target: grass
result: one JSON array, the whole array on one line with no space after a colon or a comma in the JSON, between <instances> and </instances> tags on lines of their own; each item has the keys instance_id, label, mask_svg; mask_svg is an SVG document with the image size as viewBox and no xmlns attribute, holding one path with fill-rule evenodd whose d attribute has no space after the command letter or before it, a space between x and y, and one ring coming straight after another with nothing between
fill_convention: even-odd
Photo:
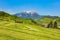
<instances>
[{"instance_id":1,"label":"grass","mask_svg":"<svg viewBox=\"0 0 60 40\"><path fill-rule=\"evenodd\" d=\"M13 21L8 21L10 22L6 21L1 21L0 19L0 40L60 40L60 30L56 29L50 29L52 28L47 29L49 28L44 28L36 25L24 23L16 23Z\"/></svg>"},{"instance_id":2,"label":"grass","mask_svg":"<svg viewBox=\"0 0 60 40\"><path fill-rule=\"evenodd\" d=\"M46 28L36 25L32 22L30 21L32 20L29 20L21 18L14 16L2 11L0 11L0 40L60 40L60 30L51 28ZM36 21L35 19L36 22L41 23L46 23L44 24L51 22L49 21L54 19L47 18L43 18L45 19L38 20ZM23 23L17 23L14 21L23 21ZM60 19L58 22L60 23Z\"/></svg>"}]
</instances>

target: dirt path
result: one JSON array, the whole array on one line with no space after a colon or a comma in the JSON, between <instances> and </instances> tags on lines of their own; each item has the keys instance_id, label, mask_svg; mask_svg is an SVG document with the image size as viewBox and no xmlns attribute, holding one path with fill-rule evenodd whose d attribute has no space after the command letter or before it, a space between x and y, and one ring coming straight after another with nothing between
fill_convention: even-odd
<instances>
[{"instance_id":1,"label":"dirt path","mask_svg":"<svg viewBox=\"0 0 60 40\"><path fill-rule=\"evenodd\" d=\"M40 31L38 29L30 27L31 26L25 25L25 28L26 26L29 30Z\"/></svg>"}]
</instances>

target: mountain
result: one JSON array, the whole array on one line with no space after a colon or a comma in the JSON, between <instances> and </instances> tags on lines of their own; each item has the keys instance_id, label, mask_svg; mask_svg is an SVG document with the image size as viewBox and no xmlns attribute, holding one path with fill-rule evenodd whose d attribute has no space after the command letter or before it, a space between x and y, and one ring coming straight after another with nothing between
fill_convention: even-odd
<instances>
[{"instance_id":1,"label":"mountain","mask_svg":"<svg viewBox=\"0 0 60 40\"><path fill-rule=\"evenodd\" d=\"M17 13L14 15L20 17L24 18L28 18L29 20L29 18L34 19L39 19L44 17L45 16L40 16L37 12L33 11L25 11L23 12Z\"/></svg>"},{"instance_id":2,"label":"mountain","mask_svg":"<svg viewBox=\"0 0 60 40\"><path fill-rule=\"evenodd\" d=\"M60 18L60 17L56 16L44 15L40 15L36 12L32 10L30 11L25 11L18 13L14 14L15 16L23 18L32 19L42 19L46 17L51 18Z\"/></svg>"}]
</instances>

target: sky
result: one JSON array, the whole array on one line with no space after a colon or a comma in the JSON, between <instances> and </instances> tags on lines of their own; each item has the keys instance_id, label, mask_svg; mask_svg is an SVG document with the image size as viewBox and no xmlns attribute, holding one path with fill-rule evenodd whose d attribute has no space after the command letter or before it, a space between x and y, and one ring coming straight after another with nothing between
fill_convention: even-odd
<instances>
[{"instance_id":1,"label":"sky","mask_svg":"<svg viewBox=\"0 0 60 40\"><path fill-rule=\"evenodd\" d=\"M3 11L7 12L11 14L15 14L20 12L23 11L35 10L38 14L43 15L47 15L56 16L60 16L60 0L0 0L0 11Z\"/></svg>"}]
</instances>

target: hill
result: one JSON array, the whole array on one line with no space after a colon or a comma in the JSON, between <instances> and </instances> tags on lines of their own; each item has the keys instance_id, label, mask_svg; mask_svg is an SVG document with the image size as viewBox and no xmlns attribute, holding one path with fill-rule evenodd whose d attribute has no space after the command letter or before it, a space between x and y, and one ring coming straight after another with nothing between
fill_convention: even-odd
<instances>
[{"instance_id":1,"label":"hill","mask_svg":"<svg viewBox=\"0 0 60 40\"><path fill-rule=\"evenodd\" d=\"M0 22L0 40L60 40L60 30L56 29L46 28L36 25L32 22L30 21L32 20L27 19L29 20L21 18L20 18L9 14L5 12L0 12L0 19L1 17ZM5 15L6 15L6 16L5 17Z\"/></svg>"},{"instance_id":2,"label":"hill","mask_svg":"<svg viewBox=\"0 0 60 40\"><path fill-rule=\"evenodd\" d=\"M44 18L35 20L35 22L38 22L36 23L41 24L47 26L50 22L54 23L56 21L58 25L57 25L59 29L60 27L60 17L54 16L50 17L52 16L47 16L45 17Z\"/></svg>"}]
</instances>

